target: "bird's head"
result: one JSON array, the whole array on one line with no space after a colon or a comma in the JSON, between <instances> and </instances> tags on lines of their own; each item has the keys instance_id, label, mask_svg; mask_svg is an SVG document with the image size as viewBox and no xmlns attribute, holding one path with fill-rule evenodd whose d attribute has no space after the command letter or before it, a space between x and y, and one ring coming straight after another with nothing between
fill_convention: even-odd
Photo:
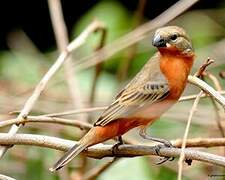
<instances>
[{"instance_id":1,"label":"bird's head","mask_svg":"<svg viewBox=\"0 0 225 180\"><path fill-rule=\"evenodd\" d=\"M164 27L157 29L153 37L153 41L152 42L153 46L157 47L161 53L172 53L176 52L177 55L184 56L193 56L194 54L194 53L191 41L184 30L184 29L181 28L176 26L168 26Z\"/></svg>"}]
</instances>

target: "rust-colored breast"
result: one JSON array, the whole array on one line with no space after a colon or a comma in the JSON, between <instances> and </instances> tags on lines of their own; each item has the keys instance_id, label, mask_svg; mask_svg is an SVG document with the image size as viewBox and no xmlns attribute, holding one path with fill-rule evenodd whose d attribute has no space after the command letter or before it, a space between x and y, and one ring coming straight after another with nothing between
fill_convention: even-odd
<instances>
[{"instance_id":1,"label":"rust-colored breast","mask_svg":"<svg viewBox=\"0 0 225 180\"><path fill-rule=\"evenodd\" d=\"M170 94L168 98L178 100L181 95L186 85L188 76L193 63L193 57L186 57L178 56L171 54L165 54L161 56L160 61L160 68L163 74L164 74L168 81L170 89Z\"/></svg>"}]
</instances>

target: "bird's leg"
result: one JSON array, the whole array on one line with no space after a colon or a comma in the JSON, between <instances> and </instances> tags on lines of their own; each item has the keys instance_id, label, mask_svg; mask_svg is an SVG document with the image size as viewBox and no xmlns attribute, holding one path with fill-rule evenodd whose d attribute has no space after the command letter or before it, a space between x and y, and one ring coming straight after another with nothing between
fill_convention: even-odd
<instances>
[{"instance_id":1,"label":"bird's leg","mask_svg":"<svg viewBox=\"0 0 225 180\"><path fill-rule=\"evenodd\" d=\"M118 136L118 141L114 146L113 144L112 150L112 154L115 155L116 155L116 151L117 151L119 146L123 144L124 144L122 137L123 136Z\"/></svg>"},{"instance_id":2,"label":"bird's leg","mask_svg":"<svg viewBox=\"0 0 225 180\"><path fill-rule=\"evenodd\" d=\"M174 147L171 143L170 141L164 139L152 137L148 135L146 131L146 127L142 128L141 128L139 132L140 136L145 139L161 143L165 146L168 147Z\"/></svg>"},{"instance_id":3,"label":"bird's leg","mask_svg":"<svg viewBox=\"0 0 225 180\"><path fill-rule=\"evenodd\" d=\"M146 129L147 129L146 126L142 128L141 128L139 132L140 136L145 139L161 143L166 147L170 147L172 148L174 147L171 143L170 141L163 139L159 138L151 137L147 134ZM169 160L171 161L174 160L174 157L170 158L172 157L164 157L161 161L156 164L161 164ZM160 150L162 147L162 145L156 145L155 147L155 151L158 156L160 156Z\"/></svg>"}]
</instances>

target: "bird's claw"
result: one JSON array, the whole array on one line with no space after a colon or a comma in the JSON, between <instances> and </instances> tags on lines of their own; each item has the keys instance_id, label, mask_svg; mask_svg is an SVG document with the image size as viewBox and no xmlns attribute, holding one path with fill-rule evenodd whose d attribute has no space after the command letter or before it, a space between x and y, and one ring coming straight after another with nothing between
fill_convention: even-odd
<instances>
[{"instance_id":1,"label":"bird's claw","mask_svg":"<svg viewBox=\"0 0 225 180\"><path fill-rule=\"evenodd\" d=\"M160 149L163 147L174 148L174 147L168 140L166 143L166 141L162 144L164 145L160 144L155 146L155 151L158 156L160 156ZM166 157L168 156L164 157L160 160L160 161L155 164L158 165L165 163L167 161L172 161L176 158L172 157Z\"/></svg>"},{"instance_id":2,"label":"bird's claw","mask_svg":"<svg viewBox=\"0 0 225 180\"><path fill-rule=\"evenodd\" d=\"M118 151L118 147L124 143L119 142L117 143L114 145L113 144L112 151L113 156L115 156L117 151Z\"/></svg>"},{"instance_id":3,"label":"bird's claw","mask_svg":"<svg viewBox=\"0 0 225 180\"><path fill-rule=\"evenodd\" d=\"M176 158L172 157L163 157L160 161L155 164L158 165L165 163L167 161L172 161Z\"/></svg>"},{"instance_id":4,"label":"bird's claw","mask_svg":"<svg viewBox=\"0 0 225 180\"><path fill-rule=\"evenodd\" d=\"M123 144L124 144L122 138L122 136L119 136L118 139L118 144L117 142L114 146L113 144L112 151L113 156L117 155L116 154L116 150L117 151L119 146Z\"/></svg>"}]
</instances>

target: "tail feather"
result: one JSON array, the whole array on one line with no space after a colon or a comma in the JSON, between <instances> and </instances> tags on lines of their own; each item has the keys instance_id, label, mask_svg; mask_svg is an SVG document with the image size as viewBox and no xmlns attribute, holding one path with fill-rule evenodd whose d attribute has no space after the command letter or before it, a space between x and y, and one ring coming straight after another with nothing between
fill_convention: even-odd
<instances>
[{"instance_id":1,"label":"tail feather","mask_svg":"<svg viewBox=\"0 0 225 180\"><path fill-rule=\"evenodd\" d=\"M84 149L88 147L88 144L81 144L83 143L75 145L70 149L55 163L53 167L49 169L49 170L53 172L58 170L65 166L68 163L76 156L81 153Z\"/></svg>"}]
</instances>

